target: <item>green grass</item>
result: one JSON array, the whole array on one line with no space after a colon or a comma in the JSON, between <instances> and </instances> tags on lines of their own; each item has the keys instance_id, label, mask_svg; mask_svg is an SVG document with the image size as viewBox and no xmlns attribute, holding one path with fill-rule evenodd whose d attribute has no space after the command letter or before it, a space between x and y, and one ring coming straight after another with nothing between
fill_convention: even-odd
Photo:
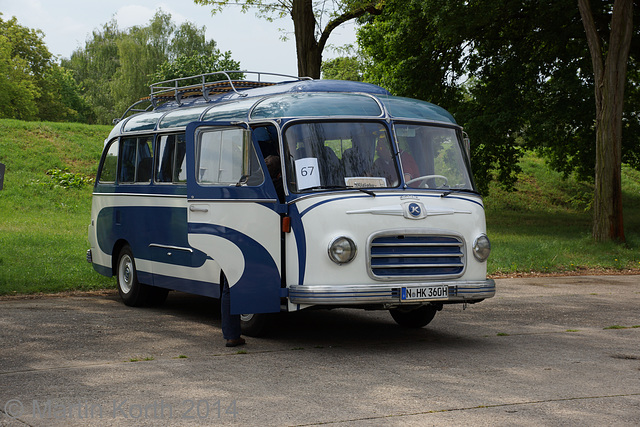
<instances>
[{"instance_id":1,"label":"green grass","mask_svg":"<svg viewBox=\"0 0 640 427\"><path fill-rule=\"evenodd\" d=\"M2 119L0 123L0 161L6 165L4 188L0 193L0 295L86 290L114 287L114 281L95 272L84 258L88 247L87 228L90 218L92 188L89 184L79 188L62 188L48 171L65 168L78 177L93 178L104 142L112 127L76 124L27 122ZM507 193L493 185L490 196L486 197L488 232L493 249L487 265L491 275L635 270L640 274L640 173L628 168L622 169L627 245L595 244L590 238L592 186L562 179L561 175L549 170L542 160L530 155L521 162L523 171L514 193Z\"/></svg>"},{"instance_id":2,"label":"green grass","mask_svg":"<svg viewBox=\"0 0 640 427\"><path fill-rule=\"evenodd\" d=\"M627 167L623 167L623 198L626 244L602 243L596 244L591 237L591 231L593 186L570 179L563 180L562 175L549 169L543 160L529 154L521 162L522 169L515 192L507 193L496 185L492 186L490 195L485 198L488 234L492 242L492 252L488 262L488 271L494 275L511 274L587 272L609 271L618 272L629 270L640 271L640 173Z\"/></svg>"},{"instance_id":3,"label":"green grass","mask_svg":"<svg viewBox=\"0 0 640 427\"><path fill-rule=\"evenodd\" d=\"M25 122L13 120L0 120L0 161L6 165L4 188L0 193L0 295L22 293L53 292L72 290L89 290L114 286L112 281L94 272L85 259L88 247L87 232L90 216L92 187L88 185L81 188L66 189L55 185L56 181L45 172L54 168L67 168L73 173L88 177L94 177L104 140L111 127L69 124Z\"/></svg>"}]
</instances>

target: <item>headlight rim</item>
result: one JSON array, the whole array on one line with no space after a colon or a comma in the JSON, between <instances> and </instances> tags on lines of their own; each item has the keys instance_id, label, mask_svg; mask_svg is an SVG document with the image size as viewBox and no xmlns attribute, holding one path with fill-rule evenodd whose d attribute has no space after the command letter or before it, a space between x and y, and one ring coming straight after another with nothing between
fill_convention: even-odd
<instances>
[{"instance_id":1,"label":"headlight rim","mask_svg":"<svg viewBox=\"0 0 640 427\"><path fill-rule=\"evenodd\" d=\"M483 233L476 237L474 241L472 246L473 254L477 261L482 262L486 262L490 255L491 251L491 244L490 240L487 235ZM478 245L481 238L484 242L486 240L487 246L480 248ZM486 252L486 255L483 254Z\"/></svg>"},{"instance_id":2,"label":"headlight rim","mask_svg":"<svg viewBox=\"0 0 640 427\"><path fill-rule=\"evenodd\" d=\"M347 236L342 235L336 237L331 240L328 246L327 251L329 259L333 262L339 265L347 264L353 261L357 255L358 249L353 239ZM335 244L342 239L349 243L351 254L349 258L345 260L338 259L335 254L332 250Z\"/></svg>"}]
</instances>

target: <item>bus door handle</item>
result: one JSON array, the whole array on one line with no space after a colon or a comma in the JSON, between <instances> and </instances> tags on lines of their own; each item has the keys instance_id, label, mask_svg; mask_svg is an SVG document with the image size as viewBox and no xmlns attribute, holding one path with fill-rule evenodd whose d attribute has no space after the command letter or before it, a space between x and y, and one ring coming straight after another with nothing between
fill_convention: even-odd
<instances>
[{"instance_id":1,"label":"bus door handle","mask_svg":"<svg viewBox=\"0 0 640 427\"><path fill-rule=\"evenodd\" d=\"M194 205L190 205L189 210L192 212L207 212L209 211L208 207Z\"/></svg>"}]
</instances>

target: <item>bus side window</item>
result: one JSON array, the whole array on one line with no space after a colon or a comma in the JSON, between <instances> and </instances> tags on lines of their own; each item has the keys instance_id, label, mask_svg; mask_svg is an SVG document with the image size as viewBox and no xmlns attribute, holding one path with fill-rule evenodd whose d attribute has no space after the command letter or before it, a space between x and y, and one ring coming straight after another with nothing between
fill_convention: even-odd
<instances>
[{"instance_id":1,"label":"bus side window","mask_svg":"<svg viewBox=\"0 0 640 427\"><path fill-rule=\"evenodd\" d=\"M180 134L176 136L176 141L175 158L173 176L173 182L178 183L186 183L187 179L186 160L186 138L184 134Z\"/></svg>"},{"instance_id":2,"label":"bus side window","mask_svg":"<svg viewBox=\"0 0 640 427\"><path fill-rule=\"evenodd\" d=\"M122 146L120 154L120 164L119 183L146 182L150 182L153 160L151 145L152 138L148 136L136 138L137 137L122 139Z\"/></svg>"},{"instance_id":3,"label":"bus side window","mask_svg":"<svg viewBox=\"0 0 640 427\"><path fill-rule=\"evenodd\" d=\"M119 140L113 140L104 159L103 163L101 167L100 175L98 181L101 182L108 182L112 183L116 181L117 171L117 166L119 147Z\"/></svg>"},{"instance_id":4,"label":"bus side window","mask_svg":"<svg viewBox=\"0 0 640 427\"><path fill-rule=\"evenodd\" d=\"M243 182L247 185L254 186L261 185L264 181L264 176L252 144L243 144L244 131L240 129L223 129L206 131L200 134L197 141L197 172L198 170L197 181L202 184L235 185ZM247 156L248 164L245 164L245 153ZM245 148L250 152L244 153Z\"/></svg>"},{"instance_id":5,"label":"bus side window","mask_svg":"<svg viewBox=\"0 0 640 427\"><path fill-rule=\"evenodd\" d=\"M186 160L185 156L186 148L185 134L164 135L158 138L157 147L156 151L158 158L155 176L156 182L165 183L182 183L186 182Z\"/></svg>"},{"instance_id":6,"label":"bus side window","mask_svg":"<svg viewBox=\"0 0 640 427\"><path fill-rule=\"evenodd\" d=\"M151 181L153 166L152 141L152 137L144 137L138 138L137 149L136 172L136 182L140 182L147 183Z\"/></svg>"},{"instance_id":7,"label":"bus side window","mask_svg":"<svg viewBox=\"0 0 640 427\"><path fill-rule=\"evenodd\" d=\"M137 138L124 138L121 144L122 146L120 154L120 161L119 182L124 183L130 183L134 182L135 176L136 152Z\"/></svg>"}]
</instances>

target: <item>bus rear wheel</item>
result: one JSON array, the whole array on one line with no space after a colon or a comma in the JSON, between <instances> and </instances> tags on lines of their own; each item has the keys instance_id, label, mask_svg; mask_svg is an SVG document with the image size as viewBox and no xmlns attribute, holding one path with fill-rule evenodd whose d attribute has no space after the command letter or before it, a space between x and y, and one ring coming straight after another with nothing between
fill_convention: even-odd
<instances>
[{"instance_id":1,"label":"bus rear wheel","mask_svg":"<svg viewBox=\"0 0 640 427\"><path fill-rule=\"evenodd\" d=\"M434 305L424 305L416 307L403 307L391 309L389 311L392 317L399 326L406 328L420 328L430 323L442 306Z\"/></svg>"},{"instance_id":2,"label":"bus rear wheel","mask_svg":"<svg viewBox=\"0 0 640 427\"><path fill-rule=\"evenodd\" d=\"M117 284L119 294L125 305L135 307L144 305L147 299L148 293L147 287L143 284L139 283L137 275L135 260L131 249L128 245L123 247L118 256L117 271Z\"/></svg>"}]
</instances>

